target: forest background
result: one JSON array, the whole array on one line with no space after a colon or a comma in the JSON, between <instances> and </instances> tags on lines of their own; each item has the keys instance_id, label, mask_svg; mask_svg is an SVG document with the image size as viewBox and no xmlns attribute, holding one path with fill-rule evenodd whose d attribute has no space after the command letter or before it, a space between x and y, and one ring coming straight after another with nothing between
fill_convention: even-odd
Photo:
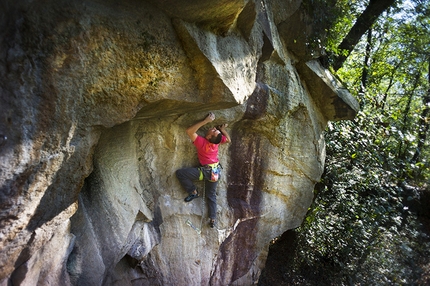
<instances>
[{"instance_id":1,"label":"forest background","mask_svg":"<svg viewBox=\"0 0 430 286\"><path fill-rule=\"evenodd\" d=\"M430 146L429 141L430 105L430 1L420 0L372 0L366 1L306 0L303 5L312 18L313 26L318 28L308 35L310 53L321 53L320 61L335 74L359 101L361 110L353 121L330 122L326 134L327 154L325 170L321 182L316 185L314 201L302 226L294 230L288 231L272 242L266 266L258 285L430 285Z\"/></svg>"}]
</instances>

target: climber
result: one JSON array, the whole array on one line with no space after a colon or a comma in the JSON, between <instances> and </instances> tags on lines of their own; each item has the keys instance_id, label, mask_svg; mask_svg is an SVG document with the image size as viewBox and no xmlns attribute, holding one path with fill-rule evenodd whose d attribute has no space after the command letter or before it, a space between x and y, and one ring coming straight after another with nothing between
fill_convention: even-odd
<instances>
[{"instance_id":1,"label":"climber","mask_svg":"<svg viewBox=\"0 0 430 286\"><path fill-rule=\"evenodd\" d=\"M176 175L180 182L183 188L190 194L185 198L185 202L189 202L198 197L199 195L193 181L201 180L205 180L205 190L207 194L208 200L209 216L210 220L209 224L211 228L215 227L216 211L216 189L220 175L220 171L221 167L219 163L218 154L218 150L219 144L230 143L231 141L229 134L226 131L227 123L216 127L209 128L204 138L196 133L201 127L215 119L214 113L210 112L205 119L187 128L186 132L192 141L197 150L198 158L201 166L180 169L176 171Z\"/></svg>"}]
</instances>

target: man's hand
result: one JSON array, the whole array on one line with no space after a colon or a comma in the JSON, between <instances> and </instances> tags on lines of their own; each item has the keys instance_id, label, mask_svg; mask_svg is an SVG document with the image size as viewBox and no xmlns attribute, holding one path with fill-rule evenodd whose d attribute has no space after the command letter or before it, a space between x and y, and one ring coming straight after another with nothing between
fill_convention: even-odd
<instances>
[{"instance_id":1,"label":"man's hand","mask_svg":"<svg viewBox=\"0 0 430 286\"><path fill-rule=\"evenodd\" d=\"M198 135L196 133L199 128L208 123L211 122L215 119L215 114L212 112L210 112L206 117L205 119L187 128L186 132L187 134L193 142L194 142Z\"/></svg>"},{"instance_id":2,"label":"man's hand","mask_svg":"<svg viewBox=\"0 0 430 286\"><path fill-rule=\"evenodd\" d=\"M225 131L225 128L229 127L228 126L228 124L221 124L223 125L218 125L216 128L221 131Z\"/></svg>"},{"instance_id":3,"label":"man's hand","mask_svg":"<svg viewBox=\"0 0 430 286\"><path fill-rule=\"evenodd\" d=\"M211 112L207 115L207 116L204 121L208 123L208 122L212 122L215 118L215 114Z\"/></svg>"}]
</instances>

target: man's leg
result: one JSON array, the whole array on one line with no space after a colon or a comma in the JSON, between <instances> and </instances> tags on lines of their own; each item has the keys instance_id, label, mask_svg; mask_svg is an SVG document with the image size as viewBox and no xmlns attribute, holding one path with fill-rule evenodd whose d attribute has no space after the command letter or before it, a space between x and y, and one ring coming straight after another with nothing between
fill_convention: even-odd
<instances>
[{"instance_id":1,"label":"man's leg","mask_svg":"<svg viewBox=\"0 0 430 286\"><path fill-rule=\"evenodd\" d=\"M193 182L194 181L199 180L200 174L200 170L197 168L184 168L176 171L176 175L182 186L187 192L190 195L184 200L188 202L197 197L198 197L198 194L195 186Z\"/></svg>"},{"instance_id":2,"label":"man's leg","mask_svg":"<svg viewBox=\"0 0 430 286\"><path fill-rule=\"evenodd\" d=\"M210 223L211 227L214 227L214 223L216 219L217 207L216 189L218 182L212 182L205 180L205 190L207 194Z\"/></svg>"}]
</instances>

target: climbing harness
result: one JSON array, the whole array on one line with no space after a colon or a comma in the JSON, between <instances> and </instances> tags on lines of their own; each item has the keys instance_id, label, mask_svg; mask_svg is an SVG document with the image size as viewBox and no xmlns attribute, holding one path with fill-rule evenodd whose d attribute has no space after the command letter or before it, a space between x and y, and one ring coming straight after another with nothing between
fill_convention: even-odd
<instances>
[{"instance_id":1,"label":"climbing harness","mask_svg":"<svg viewBox=\"0 0 430 286\"><path fill-rule=\"evenodd\" d=\"M209 180L210 182L214 182L218 181L222 167L220 163L219 165L219 162L216 162L216 163L204 165L199 168L200 173L199 180L203 180L204 178L203 170L201 169L209 170L209 168L211 172L211 176Z\"/></svg>"}]
</instances>

